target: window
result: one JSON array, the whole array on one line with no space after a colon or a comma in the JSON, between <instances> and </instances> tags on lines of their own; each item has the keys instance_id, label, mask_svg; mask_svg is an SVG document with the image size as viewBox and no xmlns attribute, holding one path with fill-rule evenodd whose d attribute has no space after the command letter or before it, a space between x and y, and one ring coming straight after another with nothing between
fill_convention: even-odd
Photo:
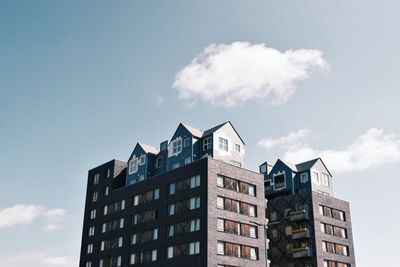
<instances>
[{"instance_id":1,"label":"window","mask_svg":"<svg viewBox=\"0 0 400 267\"><path fill-rule=\"evenodd\" d=\"M134 196L134 206L135 206L146 203L151 201L156 200L159 198L159 188L153 190L151 190Z\"/></svg>"},{"instance_id":2,"label":"window","mask_svg":"<svg viewBox=\"0 0 400 267\"><path fill-rule=\"evenodd\" d=\"M168 205L168 215L173 215L177 213L182 213L191 210L195 209L200 208L200 197L194 197L192 198L176 202L172 204Z\"/></svg>"},{"instance_id":3,"label":"window","mask_svg":"<svg viewBox=\"0 0 400 267\"><path fill-rule=\"evenodd\" d=\"M324 260L324 267L350 267L350 264L346 263L340 262L329 260Z\"/></svg>"},{"instance_id":4,"label":"window","mask_svg":"<svg viewBox=\"0 0 400 267\"><path fill-rule=\"evenodd\" d=\"M121 237L116 237L118 238L114 238L107 240L101 241L100 246L100 251L109 250L117 248L122 247L123 243L123 238Z\"/></svg>"},{"instance_id":5,"label":"window","mask_svg":"<svg viewBox=\"0 0 400 267\"><path fill-rule=\"evenodd\" d=\"M106 215L123 210L125 209L125 200L121 200L104 206L103 210L103 214Z\"/></svg>"},{"instance_id":6,"label":"window","mask_svg":"<svg viewBox=\"0 0 400 267\"><path fill-rule=\"evenodd\" d=\"M239 180L228 177L222 175L218 175L217 178L217 186L222 187L226 189L234 191L252 196L255 196L256 190L256 186Z\"/></svg>"},{"instance_id":7,"label":"window","mask_svg":"<svg viewBox=\"0 0 400 267\"><path fill-rule=\"evenodd\" d=\"M285 174L281 174L277 175L273 177L274 181L274 189L277 190L286 188Z\"/></svg>"},{"instance_id":8,"label":"window","mask_svg":"<svg viewBox=\"0 0 400 267\"><path fill-rule=\"evenodd\" d=\"M199 241L195 241L197 242L186 243L173 246L169 246L167 249L167 257L168 259L185 255L192 255L199 254L200 252L200 243Z\"/></svg>"},{"instance_id":9,"label":"window","mask_svg":"<svg viewBox=\"0 0 400 267\"><path fill-rule=\"evenodd\" d=\"M329 176L328 174L322 173L321 175L321 179L322 185L327 186L325 187L330 187L330 183Z\"/></svg>"},{"instance_id":10,"label":"window","mask_svg":"<svg viewBox=\"0 0 400 267\"><path fill-rule=\"evenodd\" d=\"M192 158L189 157L185 158L185 165L189 164L190 162L191 164L191 159Z\"/></svg>"},{"instance_id":11,"label":"window","mask_svg":"<svg viewBox=\"0 0 400 267\"><path fill-rule=\"evenodd\" d=\"M91 254L93 251L93 245L91 242L89 245L88 243L87 250L87 254Z\"/></svg>"},{"instance_id":12,"label":"window","mask_svg":"<svg viewBox=\"0 0 400 267\"><path fill-rule=\"evenodd\" d=\"M92 202L96 202L98 198L98 192L96 191L92 193Z\"/></svg>"},{"instance_id":13,"label":"window","mask_svg":"<svg viewBox=\"0 0 400 267\"><path fill-rule=\"evenodd\" d=\"M116 256L118 257L113 257L100 259L99 266L100 267L120 267L121 265L121 256Z\"/></svg>"},{"instance_id":14,"label":"window","mask_svg":"<svg viewBox=\"0 0 400 267\"><path fill-rule=\"evenodd\" d=\"M344 228L328 224L324 223L321 222L321 232L326 234L331 235L342 238L346 239L347 237L347 230Z\"/></svg>"},{"instance_id":15,"label":"window","mask_svg":"<svg viewBox=\"0 0 400 267\"><path fill-rule=\"evenodd\" d=\"M251 204L232 199L218 196L217 199L217 208L222 209L233 212L253 217L257 217L256 206Z\"/></svg>"},{"instance_id":16,"label":"window","mask_svg":"<svg viewBox=\"0 0 400 267\"><path fill-rule=\"evenodd\" d=\"M94 175L93 184L95 185L99 183L99 177L100 177L99 173L98 173Z\"/></svg>"},{"instance_id":17,"label":"window","mask_svg":"<svg viewBox=\"0 0 400 267\"><path fill-rule=\"evenodd\" d=\"M241 152L241 148L240 144L235 144L235 152L240 153Z\"/></svg>"},{"instance_id":18,"label":"window","mask_svg":"<svg viewBox=\"0 0 400 267\"><path fill-rule=\"evenodd\" d=\"M268 191L272 189L271 182L271 180L265 180L264 183L266 192L267 191Z\"/></svg>"},{"instance_id":19,"label":"window","mask_svg":"<svg viewBox=\"0 0 400 267\"><path fill-rule=\"evenodd\" d=\"M319 208L319 213L324 216L336 219L336 220L345 221L346 221L345 212L343 211L332 208L326 206L320 205Z\"/></svg>"},{"instance_id":20,"label":"window","mask_svg":"<svg viewBox=\"0 0 400 267\"><path fill-rule=\"evenodd\" d=\"M275 211L273 211L269 213L269 217L270 221L276 221L277 219L277 212Z\"/></svg>"},{"instance_id":21,"label":"window","mask_svg":"<svg viewBox=\"0 0 400 267\"><path fill-rule=\"evenodd\" d=\"M111 171L111 169L107 169L107 178L110 178L112 174Z\"/></svg>"},{"instance_id":22,"label":"window","mask_svg":"<svg viewBox=\"0 0 400 267\"><path fill-rule=\"evenodd\" d=\"M104 233L121 229L124 227L124 218L120 218L122 219L111 220L113 221L108 221L102 224L102 233Z\"/></svg>"},{"instance_id":23,"label":"window","mask_svg":"<svg viewBox=\"0 0 400 267\"><path fill-rule=\"evenodd\" d=\"M191 140L190 138L186 138L185 140L184 138L184 147L190 146Z\"/></svg>"},{"instance_id":24,"label":"window","mask_svg":"<svg viewBox=\"0 0 400 267\"><path fill-rule=\"evenodd\" d=\"M204 151L209 150L212 148L212 141L211 137L207 137L209 138L205 138L203 141L203 149Z\"/></svg>"},{"instance_id":25,"label":"window","mask_svg":"<svg viewBox=\"0 0 400 267\"><path fill-rule=\"evenodd\" d=\"M237 235L246 237L257 238L258 233L257 232L257 227L252 225L247 224L229 220L225 219L218 218L217 221L217 230L221 232L229 233Z\"/></svg>"},{"instance_id":26,"label":"window","mask_svg":"<svg viewBox=\"0 0 400 267\"><path fill-rule=\"evenodd\" d=\"M218 241L217 246L217 254L220 255L230 256L235 257L253 260L258 260L259 258L258 253L258 249L257 247L253 247L240 244L226 242L222 241Z\"/></svg>"},{"instance_id":27,"label":"window","mask_svg":"<svg viewBox=\"0 0 400 267\"><path fill-rule=\"evenodd\" d=\"M134 157L133 155L133 157L129 163L129 167L128 172L130 174L136 173L138 169L138 160L135 155Z\"/></svg>"},{"instance_id":28,"label":"window","mask_svg":"<svg viewBox=\"0 0 400 267\"><path fill-rule=\"evenodd\" d=\"M146 161L146 155L141 155L140 158L140 165L144 165Z\"/></svg>"},{"instance_id":29,"label":"window","mask_svg":"<svg viewBox=\"0 0 400 267\"><path fill-rule=\"evenodd\" d=\"M152 221L158 218L158 210L156 209L150 209L152 210L147 210L133 215L133 224L137 224L144 223L150 221Z\"/></svg>"},{"instance_id":30,"label":"window","mask_svg":"<svg viewBox=\"0 0 400 267\"><path fill-rule=\"evenodd\" d=\"M224 151L228 151L228 140L221 137L219 137L219 149Z\"/></svg>"},{"instance_id":31,"label":"window","mask_svg":"<svg viewBox=\"0 0 400 267\"><path fill-rule=\"evenodd\" d=\"M156 227L155 229L142 231L142 232L135 233L131 235L131 243L132 245L149 241L156 240L158 239L158 230Z\"/></svg>"},{"instance_id":32,"label":"window","mask_svg":"<svg viewBox=\"0 0 400 267\"><path fill-rule=\"evenodd\" d=\"M301 183L305 183L308 182L308 174L306 171L304 174L303 172L300 176L300 181Z\"/></svg>"},{"instance_id":33,"label":"window","mask_svg":"<svg viewBox=\"0 0 400 267\"><path fill-rule=\"evenodd\" d=\"M158 157L156 160L156 162L155 167L158 168L162 167L162 157Z\"/></svg>"},{"instance_id":34,"label":"window","mask_svg":"<svg viewBox=\"0 0 400 267\"><path fill-rule=\"evenodd\" d=\"M144 263L153 262L157 260L157 250L149 250L145 251L137 252L131 254L130 259L130 264L132 265Z\"/></svg>"},{"instance_id":35,"label":"window","mask_svg":"<svg viewBox=\"0 0 400 267\"><path fill-rule=\"evenodd\" d=\"M175 139L177 140L172 141L172 154L174 155L179 154L182 150L182 139L180 138Z\"/></svg>"},{"instance_id":36,"label":"window","mask_svg":"<svg viewBox=\"0 0 400 267\"><path fill-rule=\"evenodd\" d=\"M90 261L86 262L86 265L84 266L88 267L92 267L91 262Z\"/></svg>"},{"instance_id":37,"label":"window","mask_svg":"<svg viewBox=\"0 0 400 267\"><path fill-rule=\"evenodd\" d=\"M195 188L200 186L200 182L201 180L200 175L196 175L176 182L169 185L169 194L172 195L178 192L184 191L186 190Z\"/></svg>"},{"instance_id":38,"label":"window","mask_svg":"<svg viewBox=\"0 0 400 267\"><path fill-rule=\"evenodd\" d=\"M94 210L91 210L90 215L90 219L95 219L96 217L96 209L92 209Z\"/></svg>"},{"instance_id":39,"label":"window","mask_svg":"<svg viewBox=\"0 0 400 267\"><path fill-rule=\"evenodd\" d=\"M108 196L109 194L109 186L106 186L104 189L104 196Z\"/></svg>"},{"instance_id":40,"label":"window","mask_svg":"<svg viewBox=\"0 0 400 267\"><path fill-rule=\"evenodd\" d=\"M95 233L95 226L90 226L92 227L89 227L88 235L91 236L93 236Z\"/></svg>"},{"instance_id":41,"label":"window","mask_svg":"<svg viewBox=\"0 0 400 267\"><path fill-rule=\"evenodd\" d=\"M200 229L200 219L191 219L193 220L182 221L168 226L167 229L168 236L171 237L184 233L191 232L199 231Z\"/></svg>"},{"instance_id":42,"label":"window","mask_svg":"<svg viewBox=\"0 0 400 267\"><path fill-rule=\"evenodd\" d=\"M322 241L322 248L324 252L332 253L341 255L345 256L349 256L349 251L348 246L330 242L326 241Z\"/></svg>"}]
</instances>

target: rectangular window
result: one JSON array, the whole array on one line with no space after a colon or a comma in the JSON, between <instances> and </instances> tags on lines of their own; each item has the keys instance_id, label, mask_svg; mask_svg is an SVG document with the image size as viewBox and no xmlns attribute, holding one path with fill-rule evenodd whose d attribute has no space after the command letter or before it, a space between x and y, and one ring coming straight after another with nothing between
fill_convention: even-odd
<instances>
[{"instance_id":1,"label":"rectangular window","mask_svg":"<svg viewBox=\"0 0 400 267\"><path fill-rule=\"evenodd\" d=\"M256 226L251 225L244 223L229 220L225 219L218 218L217 221L217 230L222 232L229 233L241 236L253 238L257 238L258 234L258 231Z\"/></svg>"},{"instance_id":2,"label":"rectangular window","mask_svg":"<svg viewBox=\"0 0 400 267\"><path fill-rule=\"evenodd\" d=\"M184 191L186 190L195 188L200 186L201 179L199 174L176 182L169 185L169 194L172 195L178 192Z\"/></svg>"},{"instance_id":3,"label":"rectangular window","mask_svg":"<svg viewBox=\"0 0 400 267\"><path fill-rule=\"evenodd\" d=\"M122 201L117 201L113 203L106 205L103 208L103 214L106 215L123 210L125 209L125 200L120 200Z\"/></svg>"},{"instance_id":4,"label":"rectangular window","mask_svg":"<svg viewBox=\"0 0 400 267\"><path fill-rule=\"evenodd\" d=\"M91 236L93 236L95 233L95 226L90 226L92 227L89 227L88 235Z\"/></svg>"},{"instance_id":5,"label":"rectangular window","mask_svg":"<svg viewBox=\"0 0 400 267\"><path fill-rule=\"evenodd\" d=\"M179 138L173 141L172 142L172 150L174 155L180 153L182 150L182 140L183 139Z\"/></svg>"},{"instance_id":6,"label":"rectangular window","mask_svg":"<svg viewBox=\"0 0 400 267\"><path fill-rule=\"evenodd\" d=\"M94 210L91 210L90 215L90 219L95 219L96 217L96 209L92 209Z\"/></svg>"},{"instance_id":7,"label":"rectangular window","mask_svg":"<svg viewBox=\"0 0 400 267\"><path fill-rule=\"evenodd\" d=\"M100 177L99 173L98 173L94 175L93 184L95 185L99 183L99 177Z\"/></svg>"},{"instance_id":8,"label":"rectangular window","mask_svg":"<svg viewBox=\"0 0 400 267\"><path fill-rule=\"evenodd\" d=\"M221 137L219 137L219 149L224 151L228 151L228 140Z\"/></svg>"},{"instance_id":9,"label":"rectangular window","mask_svg":"<svg viewBox=\"0 0 400 267\"><path fill-rule=\"evenodd\" d=\"M286 188L286 185L285 174L280 174L278 175L277 175L273 177L274 181L274 189L277 190Z\"/></svg>"},{"instance_id":10,"label":"rectangular window","mask_svg":"<svg viewBox=\"0 0 400 267\"><path fill-rule=\"evenodd\" d=\"M195 242L187 243L171 246L170 245L167 249L167 257L168 259L177 257L185 255L195 255L200 253L200 242L198 241Z\"/></svg>"},{"instance_id":11,"label":"rectangular window","mask_svg":"<svg viewBox=\"0 0 400 267\"><path fill-rule=\"evenodd\" d=\"M122 247L123 243L123 239L122 237L118 237L116 238L109 239L107 240L101 241L100 246L100 251L110 250L115 249L121 247Z\"/></svg>"},{"instance_id":12,"label":"rectangular window","mask_svg":"<svg viewBox=\"0 0 400 267\"><path fill-rule=\"evenodd\" d=\"M229 177L218 174L217 179L217 186L230 190L249 195L254 196L255 196L256 192L256 186L249 183L244 182L240 180L231 178Z\"/></svg>"},{"instance_id":13,"label":"rectangular window","mask_svg":"<svg viewBox=\"0 0 400 267\"><path fill-rule=\"evenodd\" d=\"M168 213L169 215L173 215L178 213L182 213L187 211L195 209L200 208L200 197L195 197L193 198L192 198L176 202L168 205Z\"/></svg>"},{"instance_id":14,"label":"rectangular window","mask_svg":"<svg viewBox=\"0 0 400 267\"><path fill-rule=\"evenodd\" d=\"M106 186L104 189L104 196L108 196L109 194L109 186Z\"/></svg>"},{"instance_id":15,"label":"rectangular window","mask_svg":"<svg viewBox=\"0 0 400 267\"><path fill-rule=\"evenodd\" d=\"M200 219L191 219L193 220L189 220L176 223L168 226L167 228L168 236L171 237L184 233L200 231Z\"/></svg>"},{"instance_id":16,"label":"rectangular window","mask_svg":"<svg viewBox=\"0 0 400 267\"><path fill-rule=\"evenodd\" d=\"M324 173L322 173L321 176L322 185L328 187L330 187L329 175Z\"/></svg>"},{"instance_id":17,"label":"rectangular window","mask_svg":"<svg viewBox=\"0 0 400 267\"><path fill-rule=\"evenodd\" d=\"M187 157L186 159L185 157L185 165L192 163L191 162L191 157Z\"/></svg>"},{"instance_id":18,"label":"rectangular window","mask_svg":"<svg viewBox=\"0 0 400 267\"><path fill-rule=\"evenodd\" d=\"M232 199L224 197L217 196L217 208L222 209L233 212L253 217L257 217L257 210L256 205L251 204Z\"/></svg>"},{"instance_id":19,"label":"rectangular window","mask_svg":"<svg viewBox=\"0 0 400 267\"><path fill-rule=\"evenodd\" d=\"M140 158L140 165L144 165L146 161L146 155L141 155Z\"/></svg>"},{"instance_id":20,"label":"rectangular window","mask_svg":"<svg viewBox=\"0 0 400 267\"><path fill-rule=\"evenodd\" d=\"M107 178L110 178L112 173L111 174L111 169L107 169Z\"/></svg>"},{"instance_id":21,"label":"rectangular window","mask_svg":"<svg viewBox=\"0 0 400 267\"><path fill-rule=\"evenodd\" d=\"M136 173L138 169L138 159L134 156L129 162L129 164L128 173L131 174Z\"/></svg>"},{"instance_id":22,"label":"rectangular window","mask_svg":"<svg viewBox=\"0 0 400 267\"><path fill-rule=\"evenodd\" d=\"M343 211L332 208L326 206L320 205L319 208L319 213L324 216L336 219L336 220L345 221L346 221L346 219L345 212Z\"/></svg>"},{"instance_id":23,"label":"rectangular window","mask_svg":"<svg viewBox=\"0 0 400 267\"><path fill-rule=\"evenodd\" d=\"M145 250L147 251L143 251L132 253L130 257L130 264L132 265L146 263L153 262L157 260L157 250Z\"/></svg>"},{"instance_id":24,"label":"rectangular window","mask_svg":"<svg viewBox=\"0 0 400 267\"><path fill-rule=\"evenodd\" d=\"M158 230L157 228L155 229L142 231L142 232L135 233L131 235L131 243L132 245L140 243L142 243L158 239Z\"/></svg>"},{"instance_id":25,"label":"rectangular window","mask_svg":"<svg viewBox=\"0 0 400 267\"><path fill-rule=\"evenodd\" d=\"M137 224L144 223L150 221L152 221L158 218L158 210L156 209L150 209L152 210L148 210L138 213L134 214L132 218L133 218L133 224Z\"/></svg>"},{"instance_id":26,"label":"rectangular window","mask_svg":"<svg viewBox=\"0 0 400 267\"><path fill-rule=\"evenodd\" d=\"M121 265L121 260L122 260L121 256L117 256L117 257L104 258L100 259L99 263L99 267L120 267Z\"/></svg>"},{"instance_id":27,"label":"rectangular window","mask_svg":"<svg viewBox=\"0 0 400 267\"><path fill-rule=\"evenodd\" d=\"M209 138L205 138L203 141L203 151L206 151L211 149L212 147L212 141L211 137L207 137Z\"/></svg>"},{"instance_id":28,"label":"rectangular window","mask_svg":"<svg viewBox=\"0 0 400 267\"><path fill-rule=\"evenodd\" d=\"M134 196L134 206L140 205L151 201L156 200L159 198L159 188L156 189L152 190L151 190Z\"/></svg>"},{"instance_id":29,"label":"rectangular window","mask_svg":"<svg viewBox=\"0 0 400 267\"><path fill-rule=\"evenodd\" d=\"M92 202L96 202L98 198L98 192L96 191L92 193L92 199L91 197Z\"/></svg>"},{"instance_id":30,"label":"rectangular window","mask_svg":"<svg viewBox=\"0 0 400 267\"><path fill-rule=\"evenodd\" d=\"M235 152L240 153L241 152L241 148L240 144L235 144Z\"/></svg>"},{"instance_id":31,"label":"rectangular window","mask_svg":"<svg viewBox=\"0 0 400 267\"><path fill-rule=\"evenodd\" d=\"M93 245L91 242L89 245L88 243L87 250L87 254L91 254L93 251Z\"/></svg>"},{"instance_id":32,"label":"rectangular window","mask_svg":"<svg viewBox=\"0 0 400 267\"><path fill-rule=\"evenodd\" d=\"M258 252L258 248L245 245L227 242L222 241L218 241L217 246L217 254L222 255L241 258L253 260L258 260L259 258Z\"/></svg>"},{"instance_id":33,"label":"rectangular window","mask_svg":"<svg viewBox=\"0 0 400 267\"><path fill-rule=\"evenodd\" d=\"M308 174L306 171L305 173L301 173L300 178L300 182L303 183L307 183L308 181Z\"/></svg>"}]
</instances>

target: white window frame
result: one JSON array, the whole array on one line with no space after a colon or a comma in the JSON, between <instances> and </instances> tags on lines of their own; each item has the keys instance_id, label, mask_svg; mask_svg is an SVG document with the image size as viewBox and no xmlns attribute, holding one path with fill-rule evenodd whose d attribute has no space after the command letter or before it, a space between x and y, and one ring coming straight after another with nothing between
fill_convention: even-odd
<instances>
[{"instance_id":1,"label":"white window frame","mask_svg":"<svg viewBox=\"0 0 400 267\"><path fill-rule=\"evenodd\" d=\"M309 179L308 174L308 172L303 172L305 173L301 173L300 176L300 182L303 183L307 183Z\"/></svg>"},{"instance_id":2,"label":"white window frame","mask_svg":"<svg viewBox=\"0 0 400 267\"><path fill-rule=\"evenodd\" d=\"M284 172L279 172L273 175L273 186L275 191L277 190L281 190L286 189L286 173ZM284 176L284 186L282 187L276 188L275 177L278 176L279 176L282 175Z\"/></svg>"},{"instance_id":3,"label":"white window frame","mask_svg":"<svg viewBox=\"0 0 400 267\"><path fill-rule=\"evenodd\" d=\"M92 209L94 210L91 210L90 215L90 219L95 219L96 217L96 209Z\"/></svg>"},{"instance_id":4,"label":"white window frame","mask_svg":"<svg viewBox=\"0 0 400 267\"><path fill-rule=\"evenodd\" d=\"M128 172L130 175L136 173L138 170L138 159L135 155L129 162L129 165Z\"/></svg>"},{"instance_id":5,"label":"white window frame","mask_svg":"<svg viewBox=\"0 0 400 267\"><path fill-rule=\"evenodd\" d=\"M179 137L177 138L173 141L171 142L172 144L171 148L172 150L172 155L179 155L177 154L181 153L182 149L182 139L183 138Z\"/></svg>"},{"instance_id":6,"label":"white window frame","mask_svg":"<svg viewBox=\"0 0 400 267\"><path fill-rule=\"evenodd\" d=\"M238 153L242 152L241 151L241 145L236 143L234 145L234 151Z\"/></svg>"},{"instance_id":7,"label":"white window frame","mask_svg":"<svg viewBox=\"0 0 400 267\"><path fill-rule=\"evenodd\" d=\"M140 165L144 165L146 162L146 155L144 154L142 155L141 155L139 159L139 163Z\"/></svg>"},{"instance_id":8,"label":"white window frame","mask_svg":"<svg viewBox=\"0 0 400 267\"><path fill-rule=\"evenodd\" d=\"M94 176L93 183L95 185L99 183L100 174L98 173L97 172Z\"/></svg>"},{"instance_id":9,"label":"white window frame","mask_svg":"<svg viewBox=\"0 0 400 267\"><path fill-rule=\"evenodd\" d=\"M224 137L219 137L219 150L220 150L228 152L229 150L229 143L228 139L222 138Z\"/></svg>"}]
</instances>

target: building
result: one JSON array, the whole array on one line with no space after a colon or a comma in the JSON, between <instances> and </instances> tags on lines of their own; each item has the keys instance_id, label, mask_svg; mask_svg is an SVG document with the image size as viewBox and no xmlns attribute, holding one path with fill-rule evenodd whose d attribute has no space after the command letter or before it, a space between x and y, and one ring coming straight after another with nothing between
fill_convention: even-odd
<instances>
[{"instance_id":1,"label":"building","mask_svg":"<svg viewBox=\"0 0 400 267\"><path fill-rule=\"evenodd\" d=\"M260 167L260 172L264 174L265 182L265 194L268 201L267 209L269 249L268 253L271 267L285 266L290 267L309 267L313 266L336 267L355 267L355 263L349 203L333 197L332 175L320 158L298 164L294 164L279 160L272 166L265 162Z\"/></svg>"},{"instance_id":2,"label":"building","mask_svg":"<svg viewBox=\"0 0 400 267\"><path fill-rule=\"evenodd\" d=\"M266 265L265 234L266 203L264 193L264 175L245 169L245 144L230 122L226 122L203 132L188 125L180 124L169 142L165 141L157 148L138 143L133 150L127 162L112 160L89 171L88 176L80 261L80 267L155 266L211 266L222 267L241 266L260 267Z\"/></svg>"}]
</instances>

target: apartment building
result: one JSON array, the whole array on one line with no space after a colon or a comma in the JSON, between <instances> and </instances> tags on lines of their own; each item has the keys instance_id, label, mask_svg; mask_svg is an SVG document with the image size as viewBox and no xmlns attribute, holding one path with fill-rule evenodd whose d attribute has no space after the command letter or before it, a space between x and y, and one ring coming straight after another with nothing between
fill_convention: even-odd
<instances>
[{"instance_id":1,"label":"apartment building","mask_svg":"<svg viewBox=\"0 0 400 267\"><path fill-rule=\"evenodd\" d=\"M139 143L135 146L127 162L112 160L89 171L88 176L81 249L80 267L150 266L214 266L218 267L247 266L261 267L266 265L265 234L266 203L264 193L264 175L244 169L245 159L245 144L229 121L205 131L180 123L170 141L163 141L158 148Z\"/></svg>"},{"instance_id":2,"label":"apartment building","mask_svg":"<svg viewBox=\"0 0 400 267\"><path fill-rule=\"evenodd\" d=\"M293 164L279 159L274 165L270 165L266 162L260 166L260 172L264 174L265 180L265 194L268 201L267 209L269 249L268 254L271 267L285 266L290 267L310 267L314 266L333 267L355 267L355 261L349 203L333 197L332 176L322 160L320 158L297 164Z\"/></svg>"}]
</instances>

